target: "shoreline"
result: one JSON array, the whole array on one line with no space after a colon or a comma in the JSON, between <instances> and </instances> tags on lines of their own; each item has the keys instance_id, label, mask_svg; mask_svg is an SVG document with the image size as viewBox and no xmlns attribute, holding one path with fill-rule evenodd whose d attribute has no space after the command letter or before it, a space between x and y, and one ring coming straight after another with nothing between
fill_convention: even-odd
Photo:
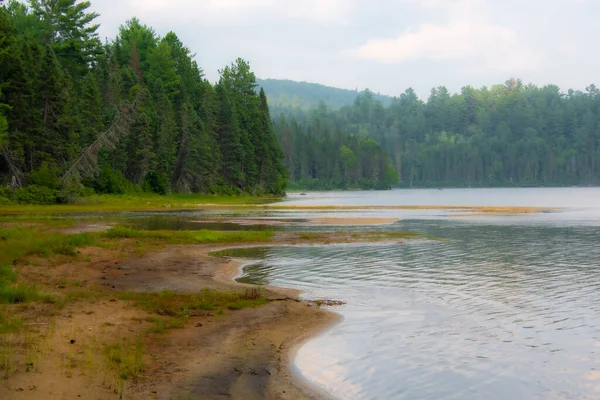
<instances>
[{"instance_id":1,"label":"shoreline","mask_svg":"<svg viewBox=\"0 0 600 400\"><path fill-rule=\"evenodd\" d=\"M330 310L318 308L299 298L300 290L269 286L265 288L268 303L262 306L229 312L222 318L210 316L199 319L200 328L192 321L189 326L168 334L168 345L159 346L154 357L160 362L150 372L158 379L131 388L129 399L166 399L177 398L206 399L219 398L223 395L235 400L268 399L336 399L332 395L304 378L294 364L295 356L302 345L341 321L343 317ZM260 286L241 283L234 281L245 265L245 261L211 256L211 252L229 248L261 246L257 243L221 245L174 245L130 261L107 284L116 284L119 291L127 288L146 291L173 290L177 293L192 292L205 287L212 287L218 290L255 289ZM161 264L164 271L155 276L144 277L147 266ZM166 372L167 366L176 366L176 373Z\"/></svg>"},{"instance_id":2,"label":"shoreline","mask_svg":"<svg viewBox=\"0 0 600 400\"><path fill-rule=\"evenodd\" d=\"M208 255L212 251L225 248L259 246L265 243L167 244L136 255L136 240L125 239L116 247L81 247L77 259L62 255L49 259L33 256L19 267L21 275L29 282L46 282L52 293L72 293L75 297L62 308L33 302L28 311L21 311L17 304L8 311L27 313L25 326L31 326L32 332L26 335L16 333L6 337L11 343L11 374L0 383L0 398L36 400L57 400L65 398L121 398L133 400L200 399L219 399L225 397L235 400L272 399L331 399L335 398L305 379L294 366L295 354L304 343L342 320L341 315L297 298L299 290L274 287L265 287L260 305L216 309L190 308L186 316L173 319L158 309L150 310L138 301L156 301L164 293L173 298L173 310L181 310L178 301L214 293L252 294L258 286L234 282L244 263ZM139 375L120 380L107 363L106 349L116 349L132 363L132 353L128 353L137 340L143 347ZM271 244L284 245L295 241L284 235ZM27 347L36 352L32 363L28 360ZM0 353L10 347L0 345ZM52 268L39 268L47 264ZM169 321L179 324L170 326Z\"/></svg>"},{"instance_id":3,"label":"shoreline","mask_svg":"<svg viewBox=\"0 0 600 400\"><path fill-rule=\"evenodd\" d=\"M342 320L343 316L319 305L329 303L324 299L300 300L301 290L271 286L260 286L235 282L249 261L223 258L211 252L233 248L323 245L396 242L423 238L419 234L400 232L331 233L279 232L265 241L258 239L208 243L171 243L159 236L128 236L104 239L46 253L35 250L21 257L18 264L19 281L37 286L54 300L46 302L33 301L23 308L18 304L10 305L0 317L0 327L16 321L15 331L0 341L0 352L8 352L11 360L0 387L0 398L36 400L55 400L79 397L83 398L166 399L219 399L225 396L233 400L272 399L334 399L333 395L305 378L293 362L302 345ZM45 224L24 229L26 233L36 233L46 240L64 240L61 231L80 240L91 240L88 232L108 228L103 224L85 222L64 228ZM23 233L16 229L14 235Z\"/></svg>"},{"instance_id":4,"label":"shoreline","mask_svg":"<svg viewBox=\"0 0 600 400\"><path fill-rule=\"evenodd\" d=\"M283 356L280 363L280 367L287 368L286 376L289 376L290 383L297 387L308 399L317 399L336 400L337 398L302 375L300 369L296 366L294 362L298 352L304 344L324 333L329 329L343 320L342 315L330 310L323 310L330 314L331 320L321 326L315 326L312 330L304 332L297 337L292 343L287 352ZM251 265L254 260L245 260L233 258L229 258L233 263L233 265L221 265L217 270L214 279L238 287L244 288L261 286L237 282L236 279L243 276L243 271L246 266ZM271 291L295 298L301 295L303 291L297 289L274 286L264 286L265 289ZM221 247L206 252L225 250L235 248L247 248L253 246L233 245L235 246ZM299 299L306 307L311 307L306 301Z\"/></svg>"}]
</instances>

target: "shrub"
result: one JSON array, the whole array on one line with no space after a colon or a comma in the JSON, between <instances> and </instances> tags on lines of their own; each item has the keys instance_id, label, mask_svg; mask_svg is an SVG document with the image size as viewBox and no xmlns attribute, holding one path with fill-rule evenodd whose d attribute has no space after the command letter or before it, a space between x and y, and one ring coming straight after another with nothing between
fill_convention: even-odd
<instances>
[{"instance_id":1,"label":"shrub","mask_svg":"<svg viewBox=\"0 0 600 400\"><path fill-rule=\"evenodd\" d=\"M100 193L111 194L126 194L129 184L129 183L120 171L116 171L108 166L104 166L101 170L95 182L95 186L96 190Z\"/></svg>"},{"instance_id":2,"label":"shrub","mask_svg":"<svg viewBox=\"0 0 600 400\"><path fill-rule=\"evenodd\" d=\"M26 181L28 185L34 185L52 188L53 189L58 189L60 186L60 181L58 169L54 165L44 161L38 170L31 172L27 177Z\"/></svg>"},{"instance_id":3,"label":"shrub","mask_svg":"<svg viewBox=\"0 0 600 400\"><path fill-rule=\"evenodd\" d=\"M169 181L167 177L164 173L160 172L155 172L153 171L148 174L144 182L147 183L149 189L153 192L161 195L165 195L169 193L170 187Z\"/></svg>"},{"instance_id":4,"label":"shrub","mask_svg":"<svg viewBox=\"0 0 600 400\"><path fill-rule=\"evenodd\" d=\"M5 204L10 204L13 193L11 189L9 187L5 186L0 186L0 205Z\"/></svg>"},{"instance_id":5,"label":"shrub","mask_svg":"<svg viewBox=\"0 0 600 400\"><path fill-rule=\"evenodd\" d=\"M32 204L45 205L56 204L57 200L57 191L52 189L48 187L35 185L31 185L26 187L18 189L14 192L14 197L17 202L23 204Z\"/></svg>"}]
</instances>

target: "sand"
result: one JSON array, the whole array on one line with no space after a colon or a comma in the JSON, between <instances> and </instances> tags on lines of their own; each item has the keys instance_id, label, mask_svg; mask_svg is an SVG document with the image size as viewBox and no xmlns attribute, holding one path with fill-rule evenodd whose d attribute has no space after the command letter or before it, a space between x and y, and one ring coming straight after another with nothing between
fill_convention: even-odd
<instances>
[{"instance_id":1,"label":"sand","mask_svg":"<svg viewBox=\"0 0 600 400\"><path fill-rule=\"evenodd\" d=\"M240 264L234 261L211 257L207 253L224 245L181 245L167 247L143 256L127 257L115 250L94 248L82 249L82 255L90 258L93 262L65 262L47 270L32 266L24 271L29 280L54 279L53 275L82 280L87 285L97 285L115 293L115 297L108 300L81 302L65 307L57 316L36 319L41 337L47 334L48 339L35 345L43 348L34 363L35 369L29 372L18 366L9 379L0 383L0 399L119 399L114 390L118 384L99 365L98 347L107 341L130 342L147 328L143 321L147 313L118 298L118 292L172 290L178 292L197 292L207 287L217 289L239 289L242 285L230 280L240 271ZM292 373L292 362L297 346L340 320L339 315L310 305L295 298L296 292L278 288L268 288L267 295L271 301L262 307L227 312L225 316L216 316L210 313L190 317L184 329L172 330L156 339L145 350L147 367L142 380L125 382L123 399L318 399L329 397ZM43 309L31 310L43 316Z\"/></svg>"}]
</instances>

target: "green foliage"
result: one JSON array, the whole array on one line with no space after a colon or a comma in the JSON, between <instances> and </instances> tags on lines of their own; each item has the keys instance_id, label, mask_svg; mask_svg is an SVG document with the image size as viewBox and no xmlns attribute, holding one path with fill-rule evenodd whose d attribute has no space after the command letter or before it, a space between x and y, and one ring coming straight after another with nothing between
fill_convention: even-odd
<instances>
[{"instance_id":1,"label":"green foliage","mask_svg":"<svg viewBox=\"0 0 600 400\"><path fill-rule=\"evenodd\" d=\"M160 172L156 172L152 171L146 177L146 182L148 186L152 192L157 194L164 195L168 194L169 190L169 181L167 177L164 173Z\"/></svg>"},{"instance_id":2,"label":"green foliage","mask_svg":"<svg viewBox=\"0 0 600 400\"><path fill-rule=\"evenodd\" d=\"M286 182L281 153L272 128L266 97L255 91L256 79L247 62L241 59L224 69L218 85L214 86L205 80L191 52L172 31L162 38L150 27L133 18L120 27L118 37L103 47L97 37L98 26L94 22L98 14L90 11L90 2L73 0L31 0L28 7L14 0L0 11L0 182L20 186L36 186L8 196L0 196L0 202L16 201L21 203L46 204L76 200L72 189L83 184L102 194L122 194L149 191L159 194L172 193L283 194ZM68 192L53 193L37 188L42 186L55 190L69 188Z\"/></svg>"},{"instance_id":3,"label":"green foliage","mask_svg":"<svg viewBox=\"0 0 600 400\"><path fill-rule=\"evenodd\" d=\"M27 184L32 185L47 187L53 189L58 189L60 186L60 180L58 171L55 166L44 161L41 165L39 169L30 173L27 177Z\"/></svg>"},{"instance_id":4,"label":"green foliage","mask_svg":"<svg viewBox=\"0 0 600 400\"><path fill-rule=\"evenodd\" d=\"M18 189L14 192L13 197L15 201L21 204L28 204L45 205L56 204L58 191L45 186L31 185L26 187Z\"/></svg>"},{"instance_id":5,"label":"green foliage","mask_svg":"<svg viewBox=\"0 0 600 400\"><path fill-rule=\"evenodd\" d=\"M600 91L592 84L583 91L570 90L564 94L554 85L539 87L511 79L504 84L478 89L464 87L459 94L450 94L445 87L434 88L426 102L420 100L411 88L396 98L387 107L368 91L358 94L353 104L334 111L321 104L306 112L288 109L287 115L278 117L275 123L277 135L284 152L284 162L290 174L290 187L301 189L363 188L388 188L399 184L404 187L427 187L456 186L463 187L600 185Z\"/></svg>"},{"instance_id":6,"label":"green foliage","mask_svg":"<svg viewBox=\"0 0 600 400\"><path fill-rule=\"evenodd\" d=\"M101 170L96 180L92 183L98 193L111 194L123 194L127 193L129 188L131 185L123 175L120 171L116 171L108 166L104 166Z\"/></svg>"}]
</instances>

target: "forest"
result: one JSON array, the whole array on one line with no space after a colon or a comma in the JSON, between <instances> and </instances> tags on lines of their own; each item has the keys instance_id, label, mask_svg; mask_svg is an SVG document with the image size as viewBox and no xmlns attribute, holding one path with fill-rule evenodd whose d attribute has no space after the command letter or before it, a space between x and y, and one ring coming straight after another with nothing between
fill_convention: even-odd
<instances>
[{"instance_id":1,"label":"forest","mask_svg":"<svg viewBox=\"0 0 600 400\"><path fill-rule=\"evenodd\" d=\"M398 184L402 187L506 187L600 185L600 90L592 84L582 91L570 90L565 94L555 85L540 87L525 84L517 79L509 79L506 83L478 89L465 85L459 93L452 94L444 87L433 88L426 101L421 100L412 89L408 89L386 107L373 93L367 90L358 94L353 104L336 109L322 102L311 110L300 112L294 107L275 116L275 128L284 152L284 161L290 176L290 187L318 189L388 187Z\"/></svg>"},{"instance_id":2,"label":"forest","mask_svg":"<svg viewBox=\"0 0 600 400\"><path fill-rule=\"evenodd\" d=\"M102 44L98 37L97 14L90 11L89 1L63 0L30 0L28 5L13 0L0 7L0 202L43 203L67 202L72 198L92 193L114 194L148 192L163 194L174 192L180 193L280 195L285 191L287 174L282 163L283 156L275 135L265 93L257 88L256 77L245 60L239 59L221 70L218 82L213 84L207 81L193 54L172 31L161 38L152 28L133 18L123 24L115 39Z\"/></svg>"},{"instance_id":3,"label":"forest","mask_svg":"<svg viewBox=\"0 0 600 400\"><path fill-rule=\"evenodd\" d=\"M592 84L583 90L564 91L553 85L540 87L513 79L487 88L463 87L459 93L451 93L444 87L435 87L424 101L410 88L396 97L285 80L258 80L246 60L238 59L222 69L217 83L208 82L193 53L172 31L163 37L134 17L123 24L115 38L102 44L98 37L97 13L91 12L89 1L63 0L29 0L28 4L12 0L0 8L0 203L63 203L91 194L176 193L282 195L286 189L387 189L395 187L573 186L600 185L600 90Z\"/></svg>"}]
</instances>

